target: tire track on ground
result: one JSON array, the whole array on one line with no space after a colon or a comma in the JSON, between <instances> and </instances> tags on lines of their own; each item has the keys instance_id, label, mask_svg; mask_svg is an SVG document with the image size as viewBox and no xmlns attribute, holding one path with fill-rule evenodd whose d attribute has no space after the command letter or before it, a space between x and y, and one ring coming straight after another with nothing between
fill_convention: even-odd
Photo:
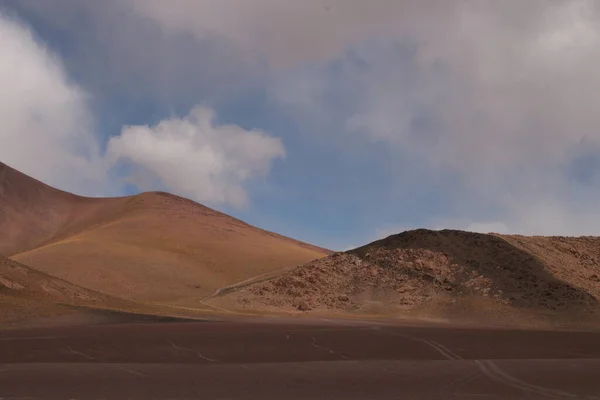
<instances>
[{"instance_id":1,"label":"tire track on ground","mask_svg":"<svg viewBox=\"0 0 600 400\"><path fill-rule=\"evenodd\" d=\"M475 360L475 363L481 371L484 374L491 379L499 383L530 393L540 395L545 397L558 399L571 398L580 398L577 395L570 393L534 385L518 379L504 371L491 360Z\"/></svg>"},{"instance_id":2,"label":"tire track on ground","mask_svg":"<svg viewBox=\"0 0 600 400\"><path fill-rule=\"evenodd\" d=\"M550 398L559 399L575 399L580 397L572 393L557 390L531 384L515 377L502 370L493 360L473 360L473 362L483 375L496 382L528 393L539 395ZM445 346L435 341L387 331L384 332L393 335L417 341L427 345L451 361L468 361Z\"/></svg>"}]
</instances>

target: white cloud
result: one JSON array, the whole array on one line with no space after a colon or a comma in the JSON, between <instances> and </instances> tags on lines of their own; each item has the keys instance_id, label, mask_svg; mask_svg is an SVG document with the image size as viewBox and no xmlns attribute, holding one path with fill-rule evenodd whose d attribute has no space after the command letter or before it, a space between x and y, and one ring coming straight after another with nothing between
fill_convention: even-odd
<instances>
[{"instance_id":1,"label":"white cloud","mask_svg":"<svg viewBox=\"0 0 600 400\"><path fill-rule=\"evenodd\" d=\"M238 207L243 206L249 201L244 186L249 180L267 175L274 159L284 157L285 151L281 141L258 130L247 130L235 125L218 125L213 110L198 106L186 117L164 120L154 126L128 126L123 128L120 136L111 138L108 145L107 155L113 163L123 159L133 167L132 177L137 185L142 186L149 180L154 187L156 181L173 192L212 204L228 204Z\"/></svg>"},{"instance_id":2,"label":"white cloud","mask_svg":"<svg viewBox=\"0 0 600 400\"><path fill-rule=\"evenodd\" d=\"M87 106L87 97L84 91L68 79L59 60L33 36L30 30L0 13L0 127L0 161L55 186L81 193L95 194L102 193L105 188L101 187L105 171L99 156L98 144L91 132L92 121Z\"/></svg>"}]
</instances>

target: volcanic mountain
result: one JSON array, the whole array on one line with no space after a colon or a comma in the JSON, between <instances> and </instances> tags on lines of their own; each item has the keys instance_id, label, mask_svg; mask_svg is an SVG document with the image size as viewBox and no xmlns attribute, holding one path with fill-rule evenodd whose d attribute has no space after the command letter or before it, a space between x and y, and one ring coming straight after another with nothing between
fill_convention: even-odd
<instances>
[{"instance_id":1,"label":"volcanic mountain","mask_svg":"<svg viewBox=\"0 0 600 400\"><path fill-rule=\"evenodd\" d=\"M127 197L109 198L88 198L57 190L0 162L0 254L16 261L84 288L125 299L193 306L201 299L219 288L261 275L302 264L329 254L327 250L260 229L187 199L162 192L151 192Z\"/></svg>"}]
</instances>

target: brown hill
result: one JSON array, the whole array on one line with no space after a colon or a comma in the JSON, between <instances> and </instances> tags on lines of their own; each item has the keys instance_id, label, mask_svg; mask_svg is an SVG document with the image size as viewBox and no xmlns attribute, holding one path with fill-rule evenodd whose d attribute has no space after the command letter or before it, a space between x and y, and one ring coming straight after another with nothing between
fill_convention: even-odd
<instances>
[{"instance_id":1,"label":"brown hill","mask_svg":"<svg viewBox=\"0 0 600 400\"><path fill-rule=\"evenodd\" d=\"M189 200L162 192L156 192L118 198L86 198L54 189L5 165L0 164L0 253L34 268L86 288L122 298L156 302L170 302L182 305L193 305L200 299L220 288L262 274L304 263L328 254L327 250L313 246L263 230Z\"/></svg>"},{"instance_id":2,"label":"brown hill","mask_svg":"<svg viewBox=\"0 0 600 400\"><path fill-rule=\"evenodd\" d=\"M264 309L272 311L304 311L378 313L411 315L448 316L460 312L473 315L505 311L509 313L560 313L580 316L597 309L600 296L600 238L556 238L489 235L450 230L437 231L413 230L389 237L344 253L338 253L296 268L284 275L245 287L229 295L213 300L215 304L244 309Z\"/></svg>"}]
</instances>

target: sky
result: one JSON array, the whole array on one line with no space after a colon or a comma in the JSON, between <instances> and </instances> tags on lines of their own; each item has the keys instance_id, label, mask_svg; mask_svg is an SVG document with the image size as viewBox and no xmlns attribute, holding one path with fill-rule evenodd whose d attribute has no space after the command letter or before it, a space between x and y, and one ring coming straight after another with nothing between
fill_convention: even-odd
<instances>
[{"instance_id":1,"label":"sky","mask_svg":"<svg viewBox=\"0 0 600 400\"><path fill-rule=\"evenodd\" d=\"M266 229L335 250L345 250L407 229L422 228L545 235L600 235L600 50L600 2L583 0L213 0L0 0L0 161L58 188L89 196L127 195L150 190L164 190L192 199Z\"/></svg>"}]
</instances>

